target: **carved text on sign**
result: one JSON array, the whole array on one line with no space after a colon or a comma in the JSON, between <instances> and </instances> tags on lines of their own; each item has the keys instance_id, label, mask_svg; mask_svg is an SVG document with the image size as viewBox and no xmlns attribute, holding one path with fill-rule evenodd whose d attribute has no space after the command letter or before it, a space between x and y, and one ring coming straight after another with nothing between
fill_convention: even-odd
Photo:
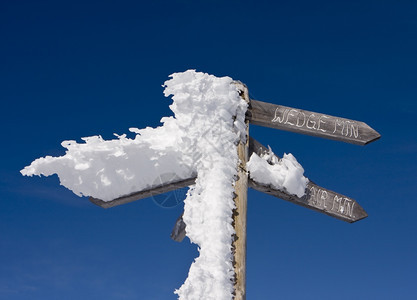
<instances>
[{"instance_id":1,"label":"carved text on sign","mask_svg":"<svg viewBox=\"0 0 417 300\"><path fill-rule=\"evenodd\" d=\"M327 208L326 203L327 197L328 199L328 194L326 190L323 190L314 186L311 186L309 195L311 202L312 205L318 208L324 209Z\"/></svg>"},{"instance_id":2,"label":"carved text on sign","mask_svg":"<svg viewBox=\"0 0 417 300\"><path fill-rule=\"evenodd\" d=\"M354 121L332 117L323 114L307 112L295 109L287 108L278 106L275 111L274 118L270 121L301 128L305 128L318 131L325 133L327 132L344 136L358 138L359 136L359 125Z\"/></svg>"},{"instance_id":3,"label":"carved text on sign","mask_svg":"<svg viewBox=\"0 0 417 300\"><path fill-rule=\"evenodd\" d=\"M338 197L338 195L335 195L333 200L333 204L331 210L338 213L351 217L355 217L353 215L353 210L355 203L356 202L346 197Z\"/></svg>"},{"instance_id":4,"label":"carved text on sign","mask_svg":"<svg viewBox=\"0 0 417 300\"><path fill-rule=\"evenodd\" d=\"M323 189L318 186L314 184L309 184L307 188L306 195L306 199L308 202L308 204L318 209L340 215L352 218L356 218L353 214L354 209L356 202L352 199L325 189Z\"/></svg>"}]
</instances>

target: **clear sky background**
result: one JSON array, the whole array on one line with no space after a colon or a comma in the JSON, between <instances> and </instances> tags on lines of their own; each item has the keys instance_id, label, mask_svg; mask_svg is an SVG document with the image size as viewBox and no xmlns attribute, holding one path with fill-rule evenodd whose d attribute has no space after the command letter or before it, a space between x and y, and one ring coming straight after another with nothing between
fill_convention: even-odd
<instances>
[{"instance_id":1,"label":"clear sky background","mask_svg":"<svg viewBox=\"0 0 417 300\"><path fill-rule=\"evenodd\" d=\"M219 76L228 76L246 83L253 99L364 121L383 135L380 140L364 147L251 125L250 134L264 144L269 144L278 155L291 151L305 168L305 174L318 184L356 199L369 214L368 218L352 225L250 189L248 207L247 299L417 299L417 203L416 199L417 165L417 1L216 1L158 1L4 1L0 2L0 121L2 133L0 152L0 299L175 299L174 290L184 282L191 262L199 254L187 238L182 244L170 240L170 232L183 207L162 208L149 199L105 210L59 186L58 177L26 178L18 172L38 157L64 155L61 141L99 134L108 140L115 133L128 133L128 127L158 126L162 116L172 115L168 107L172 100L163 96L161 86L171 73L194 69Z\"/></svg>"}]
</instances>

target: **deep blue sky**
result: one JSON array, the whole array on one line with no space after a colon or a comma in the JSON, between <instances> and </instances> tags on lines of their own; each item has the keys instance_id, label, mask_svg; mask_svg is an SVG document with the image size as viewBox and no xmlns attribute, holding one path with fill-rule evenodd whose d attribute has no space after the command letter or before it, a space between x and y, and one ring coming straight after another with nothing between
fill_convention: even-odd
<instances>
[{"instance_id":1,"label":"deep blue sky","mask_svg":"<svg viewBox=\"0 0 417 300\"><path fill-rule=\"evenodd\" d=\"M57 178L25 178L18 171L36 158L47 155L63 155L61 141L99 134L108 139L115 133L127 133L129 127L157 126L161 117L170 115L169 100L163 96L161 86L171 73L192 68L220 76L228 75L247 84L254 99L365 121L383 135L380 140L364 147L253 126L250 134L274 149L276 153L292 152L305 168L306 175L318 184L356 199L368 211L368 218L354 224L346 223L255 191L249 191L247 270L247 299L417 299L417 202L415 191L417 176L417 1L185 1L4 1L0 2L0 119L2 131L0 175L0 299L176 299L173 290L181 285L198 250L186 240L180 244L170 241L169 234L183 205L170 209L161 208L150 199L107 210L97 207L60 186Z\"/></svg>"}]
</instances>

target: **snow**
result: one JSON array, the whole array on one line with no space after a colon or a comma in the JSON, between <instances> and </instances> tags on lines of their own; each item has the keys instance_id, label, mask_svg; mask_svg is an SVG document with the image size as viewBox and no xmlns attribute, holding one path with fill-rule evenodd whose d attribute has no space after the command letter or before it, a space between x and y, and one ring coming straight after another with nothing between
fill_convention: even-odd
<instances>
[{"instance_id":1,"label":"snow","mask_svg":"<svg viewBox=\"0 0 417 300\"><path fill-rule=\"evenodd\" d=\"M197 174L197 178L195 186L189 190L185 203L183 219L186 225L186 234L192 242L199 246L199 256L190 267L188 277L185 282L176 292L180 299L232 299L233 287L232 279L234 275L231 250L234 231L232 224L232 214L234 206L234 183L237 172L236 168L238 161L236 145L241 137L245 138L245 114L247 107L247 103L239 97L236 86L232 84L231 78L226 77L222 78L208 77L200 83L193 82L189 88L184 86L184 79L180 76L169 83L165 93L172 93L175 106L194 98L188 107L193 107L194 112L188 111L188 117L192 115L192 125L187 129L189 140L193 145L193 151L198 154L199 159L195 163Z\"/></svg>"},{"instance_id":2,"label":"snow","mask_svg":"<svg viewBox=\"0 0 417 300\"><path fill-rule=\"evenodd\" d=\"M128 139L124 134L113 140L104 140L99 136L95 136L83 138L84 143L78 143L74 141L64 141L61 145L67 149L66 154L60 157L47 156L36 160L29 166L24 168L21 173L28 176L37 175L49 176L53 174L58 174L61 184L80 196L92 196L106 201L147 188L161 181L160 177L168 177L173 181L188 178L193 171L182 150L178 126L171 118L167 118L163 127L154 128L147 128L142 130L130 129L138 135L133 139Z\"/></svg>"},{"instance_id":3,"label":"snow","mask_svg":"<svg viewBox=\"0 0 417 300\"><path fill-rule=\"evenodd\" d=\"M186 234L192 242L199 246L199 256L191 265L188 276L184 283L175 293L182 299L232 299L234 274L231 249L234 230L232 224L232 214L234 207L234 186L237 175L238 157L236 147L239 140L245 139L245 113L248 105L239 95L236 86L230 77L218 77L193 70L189 70L182 73L174 73L169 80L164 83L166 97L172 95L173 102L170 107L175 116L161 118L162 126L155 128L129 128L136 135L132 140L123 135L111 140L105 140L98 136L82 138L84 142L64 141L61 145L67 149L64 156L39 158L20 172L27 176L39 175L49 176L57 173L61 184L80 196L90 196L107 201L160 184L197 176L195 185L190 188L185 199L183 219L186 225ZM298 195L304 193L305 184L302 168L292 155L287 155L280 161L276 161L272 164L268 163L274 157L260 156L253 154L248 164L251 177L258 182L269 184Z\"/></svg>"},{"instance_id":4,"label":"snow","mask_svg":"<svg viewBox=\"0 0 417 300\"><path fill-rule=\"evenodd\" d=\"M269 151L260 156L255 153L252 154L247 164L247 168L251 179L258 183L265 185L270 185L276 189L283 190L291 194L296 195L301 198L305 193L306 186L308 182L307 178L303 176L304 170L303 168L292 154L284 154L283 158L279 159L269 147Z\"/></svg>"}]
</instances>

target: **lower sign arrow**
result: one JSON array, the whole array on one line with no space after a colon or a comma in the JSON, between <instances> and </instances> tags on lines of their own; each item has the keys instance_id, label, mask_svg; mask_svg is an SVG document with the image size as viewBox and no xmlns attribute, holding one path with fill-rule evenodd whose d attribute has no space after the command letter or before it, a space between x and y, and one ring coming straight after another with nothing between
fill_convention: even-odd
<instances>
[{"instance_id":1,"label":"lower sign arrow","mask_svg":"<svg viewBox=\"0 0 417 300\"><path fill-rule=\"evenodd\" d=\"M360 220L368 216L362 207L353 199L319 186L311 181L308 182L304 196L301 198L270 186L263 185L250 178L249 186L257 190L277 197L282 199L317 211L350 223ZM253 152L260 156L267 154L270 150L252 138L250 138L249 145L250 156Z\"/></svg>"},{"instance_id":2,"label":"lower sign arrow","mask_svg":"<svg viewBox=\"0 0 417 300\"><path fill-rule=\"evenodd\" d=\"M310 181L307 185L305 195L301 198L273 188L269 186L262 185L252 180L249 180L249 187L254 189L282 199L308 208L328 215L347 222L352 223L360 220L368 216L362 207L354 200L343 195L321 187ZM171 233L171 239L180 243L186 236L185 230L186 226L181 215L177 220Z\"/></svg>"},{"instance_id":3,"label":"lower sign arrow","mask_svg":"<svg viewBox=\"0 0 417 300\"><path fill-rule=\"evenodd\" d=\"M328 215L347 222L352 223L360 220L368 216L362 207L353 199L319 186L310 181L307 185L305 195L300 198L294 195L290 195L287 193L269 186L265 186L252 180L249 183L249 187L282 199L314 210Z\"/></svg>"},{"instance_id":4,"label":"lower sign arrow","mask_svg":"<svg viewBox=\"0 0 417 300\"><path fill-rule=\"evenodd\" d=\"M248 185L252 188L279 198L308 208L325 214L347 222L352 223L367 217L368 216L364 209L353 199L320 186L309 180L305 191L305 195L300 198L285 191L274 188L274 187L257 182L249 177ZM186 187L195 183L196 176L194 175L189 178L173 182L166 182L148 189L129 194L110 201L105 201L90 197L90 201L99 206L106 208L112 207L131 202L177 189ZM267 154L270 150L252 138L249 139L249 155L255 153L260 156ZM177 241L181 241L185 236L185 224L180 216L177 221L174 229L171 234L171 238Z\"/></svg>"},{"instance_id":5,"label":"lower sign arrow","mask_svg":"<svg viewBox=\"0 0 417 300\"><path fill-rule=\"evenodd\" d=\"M249 180L248 184L251 188L299 205L333 217L346 222L352 223L365 218L368 216L364 209L353 199L320 186L311 181L307 184L304 196L298 197L282 190L277 189L271 186L264 185L253 180L249 175ZM171 238L179 243L184 239L186 226L181 215L177 220L171 233ZM254 139L250 137L249 144L249 155L255 153L260 156L267 154L271 151Z\"/></svg>"}]
</instances>

